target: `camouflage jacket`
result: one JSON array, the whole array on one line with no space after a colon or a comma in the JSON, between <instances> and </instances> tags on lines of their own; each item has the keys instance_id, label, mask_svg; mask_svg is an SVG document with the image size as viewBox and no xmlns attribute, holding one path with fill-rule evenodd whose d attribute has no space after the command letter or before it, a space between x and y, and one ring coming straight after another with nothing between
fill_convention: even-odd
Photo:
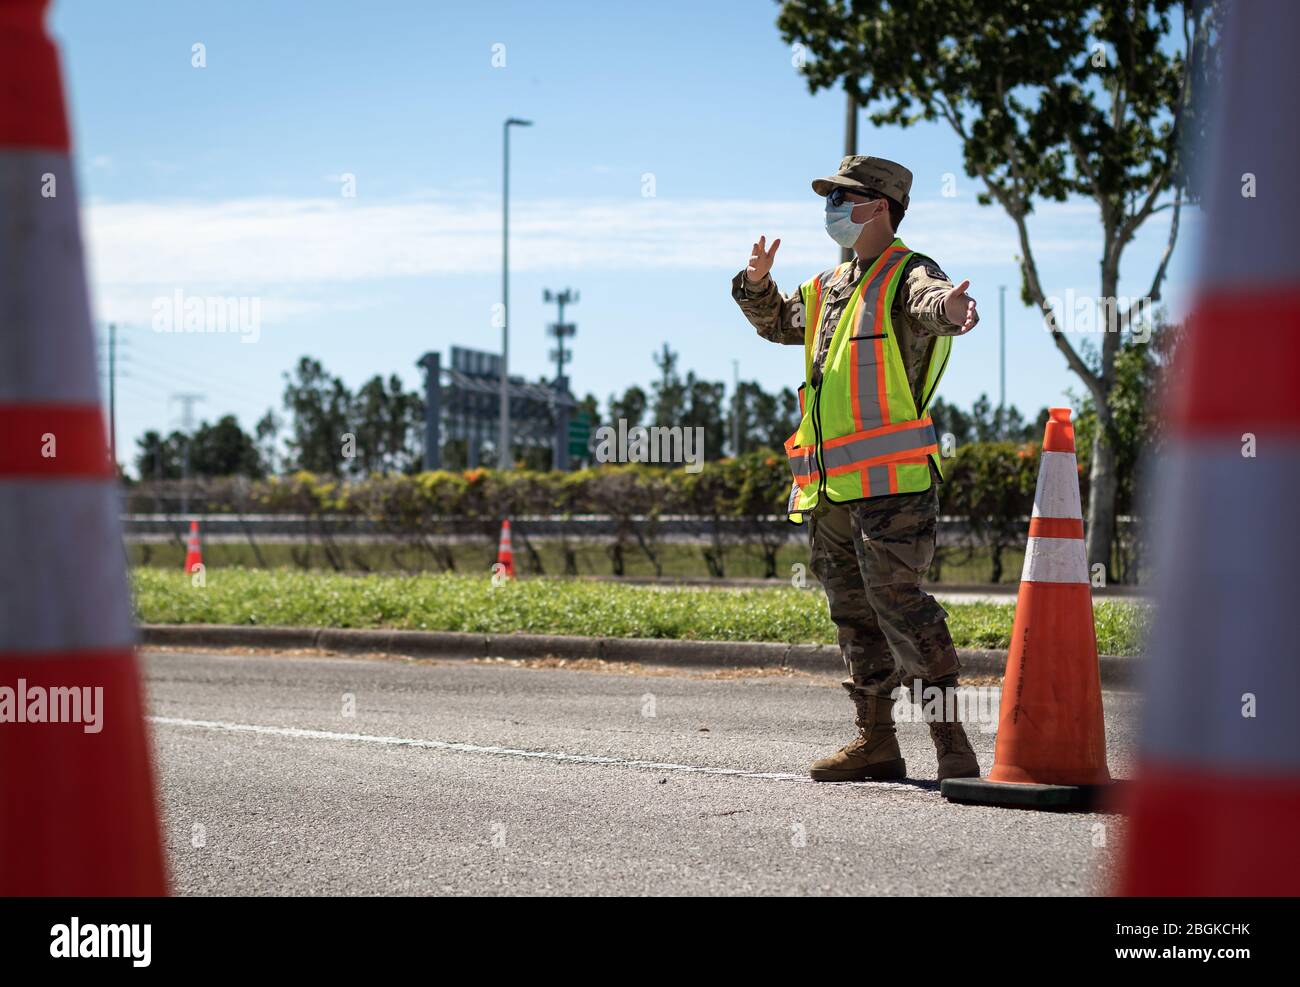
<instances>
[{"instance_id":1,"label":"camouflage jacket","mask_svg":"<svg viewBox=\"0 0 1300 987\"><path fill-rule=\"evenodd\" d=\"M935 336L959 334L961 327L949 321L943 310L943 298L954 285L932 259L915 253L908 262L891 309L891 317L914 399L919 404L930 350ZM756 285L750 284L743 269L732 281L732 295L748 320L764 339L787 345L804 345L805 309L799 290L782 296L770 275ZM814 358L811 384L815 386L820 380L821 370L834 330L853 291L875 258L865 261L855 256L846 276L834 278L835 269L822 273L823 299L821 319Z\"/></svg>"}]
</instances>

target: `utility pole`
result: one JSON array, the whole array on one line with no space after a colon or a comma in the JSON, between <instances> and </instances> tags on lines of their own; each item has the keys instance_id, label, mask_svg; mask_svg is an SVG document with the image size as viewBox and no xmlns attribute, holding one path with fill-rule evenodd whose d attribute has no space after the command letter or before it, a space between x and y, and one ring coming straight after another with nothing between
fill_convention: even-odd
<instances>
[{"instance_id":1,"label":"utility pole","mask_svg":"<svg viewBox=\"0 0 1300 987\"><path fill-rule=\"evenodd\" d=\"M999 397L998 413L999 432L1001 432L1005 418L1005 403L1006 399L1005 390L1005 298L1006 286L1002 284L999 288Z\"/></svg>"},{"instance_id":2,"label":"utility pole","mask_svg":"<svg viewBox=\"0 0 1300 987\"><path fill-rule=\"evenodd\" d=\"M564 309L566 305L575 304L581 299L579 293L566 287L563 291L554 293L548 289L544 291L544 301L556 303L558 311L557 322L548 327L548 334L556 338L557 342L556 348L550 351L550 357L556 361L557 371L555 381L556 386L564 388L568 386L564 371L564 364L572 357L572 351L565 346L565 339L576 335L576 325L564 322Z\"/></svg>"},{"instance_id":3,"label":"utility pole","mask_svg":"<svg viewBox=\"0 0 1300 987\"><path fill-rule=\"evenodd\" d=\"M566 360L572 355L565 345L565 340L576 335L576 325L564 321L565 305L578 303L580 297L578 292L567 288L560 292L553 293L548 289L544 291L544 301L556 303L558 312L557 322L548 327L548 333L556 338L556 346L549 355L555 360L557 371L553 386L559 392L559 399L553 405L555 427L553 457L553 468L566 472L569 467L569 442L570 408L567 403L569 392L568 381L564 371Z\"/></svg>"},{"instance_id":4,"label":"utility pole","mask_svg":"<svg viewBox=\"0 0 1300 987\"><path fill-rule=\"evenodd\" d=\"M509 138L511 126L531 126L533 122L509 117L503 124L503 255L502 272L502 347L500 371L500 388L498 469L507 470L512 464L511 449L511 427L509 409L509 363L508 359L509 343L509 276L508 225L509 203Z\"/></svg>"},{"instance_id":5,"label":"utility pole","mask_svg":"<svg viewBox=\"0 0 1300 987\"><path fill-rule=\"evenodd\" d=\"M199 393L185 392L180 392L171 394L171 400L180 401L183 407L181 418L182 430L185 436L182 467L181 510L182 515L188 514L188 482L190 470L190 451L191 433L194 418L193 409L195 404L206 399L205 395Z\"/></svg>"},{"instance_id":6,"label":"utility pole","mask_svg":"<svg viewBox=\"0 0 1300 987\"><path fill-rule=\"evenodd\" d=\"M858 106L854 93L846 91L846 112L844 156L857 154ZM841 263L851 261L854 255L853 248L841 248Z\"/></svg>"}]
</instances>

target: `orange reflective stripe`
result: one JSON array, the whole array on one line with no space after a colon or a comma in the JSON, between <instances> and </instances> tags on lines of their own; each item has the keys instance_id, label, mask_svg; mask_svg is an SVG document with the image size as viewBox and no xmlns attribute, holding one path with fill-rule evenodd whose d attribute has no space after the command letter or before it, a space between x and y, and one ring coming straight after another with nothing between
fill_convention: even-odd
<instances>
[{"instance_id":1,"label":"orange reflective stripe","mask_svg":"<svg viewBox=\"0 0 1300 987\"><path fill-rule=\"evenodd\" d=\"M911 429L918 429L933 425L933 419L928 415L920 419L907 421L851 434L837 438L826 440L823 444L823 449L830 449L867 438L873 438Z\"/></svg>"},{"instance_id":2,"label":"orange reflective stripe","mask_svg":"<svg viewBox=\"0 0 1300 987\"><path fill-rule=\"evenodd\" d=\"M790 469L795 480L801 486L821 477L816 466L815 448L810 446L802 447L795 446L794 435L784 443Z\"/></svg>"},{"instance_id":3,"label":"orange reflective stripe","mask_svg":"<svg viewBox=\"0 0 1300 987\"><path fill-rule=\"evenodd\" d=\"M932 420L927 417L921 420L853 434L822 447L822 461L828 476L841 475L874 466L920 464L926 462L928 456L937 453L938 445ZM883 484L885 471L877 480Z\"/></svg>"},{"instance_id":4,"label":"orange reflective stripe","mask_svg":"<svg viewBox=\"0 0 1300 987\"><path fill-rule=\"evenodd\" d=\"M937 444L908 451L908 458L900 458L899 454L889 453L836 466L828 466L826 476L838 476L872 467L891 465L918 465L926 460L913 458L912 453L919 452L927 456L937 454L938 448Z\"/></svg>"}]
</instances>

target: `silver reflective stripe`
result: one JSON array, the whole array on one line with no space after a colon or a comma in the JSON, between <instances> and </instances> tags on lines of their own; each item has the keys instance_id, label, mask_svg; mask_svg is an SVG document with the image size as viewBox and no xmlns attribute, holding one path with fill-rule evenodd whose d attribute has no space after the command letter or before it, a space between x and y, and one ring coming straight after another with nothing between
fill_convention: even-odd
<instances>
[{"instance_id":1,"label":"silver reflective stripe","mask_svg":"<svg viewBox=\"0 0 1300 987\"><path fill-rule=\"evenodd\" d=\"M884 411L880 406L877 382L880 369L878 355L883 359L885 346L877 346L878 340L860 338L850 341L856 362L858 389L857 396L860 428L865 431L885 424ZM853 337L871 336L883 332L883 326L877 326L875 320L878 299L896 262L892 256L885 259L862 292L850 330Z\"/></svg>"},{"instance_id":2,"label":"silver reflective stripe","mask_svg":"<svg viewBox=\"0 0 1300 987\"><path fill-rule=\"evenodd\" d=\"M933 423L928 423L876 436L869 436L836 446L823 449L823 461L828 470L885 455L899 454L937 444Z\"/></svg>"},{"instance_id":3,"label":"silver reflective stripe","mask_svg":"<svg viewBox=\"0 0 1300 987\"><path fill-rule=\"evenodd\" d=\"M870 496L875 496L890 493L889 466L875 466L867 469L867 478L870 490L863 492Z\"/></svg>"},{"instance_id":4,"label":"silver reflective stripe","mask_svg":"<svg viewBox=\"0 0 1300 987\"><path fill-rule=\"evenodd\" d=\"M807 448L797 453L788 455L789 464L793 475L797 477L811 475L815 469L814 449Z\"/></svg>"},{"instance_id":5,"label":"silver reflective stripe","mask_svg":"<svg viewBox=\"0 0 1300 987\"><path fill-rule=\"evenodd\" d=\"M800 490L798 483L792 483L790 494L788 500L787 509L787 513L794 513L795 511Z\"/></svg>"}]
</instances>

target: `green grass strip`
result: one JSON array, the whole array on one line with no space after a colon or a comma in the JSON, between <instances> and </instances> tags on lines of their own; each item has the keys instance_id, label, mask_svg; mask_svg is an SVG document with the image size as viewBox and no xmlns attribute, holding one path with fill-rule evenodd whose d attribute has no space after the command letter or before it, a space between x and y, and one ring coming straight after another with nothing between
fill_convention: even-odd
<instances>
[{"instance_id":1,"label":"green grass strip","mask_svg":"<svg viewBox=\"0 0 1300 987\"><path fill-rule=\"evenodd\" d=\"M533 578L494 586L488 577L438 574L408 576L352 575L288 570L216 569L206 573L206 586L196 588L185 574L137 567L132 574L138 620L148 623L194 623L351 628L385 628L492 633L518 632L623 637L797 643L832 643L837 639L822 592L814 581L805 590L782 585L755 589L667 588ZM958 648L1007 648L1013 620L1014 605L991 603L946 604L952 634ZM1139 653L1151 607L1128 601L1105 600L1094 603L1099 652L1123 655Z\"/></svg>"}]
</instances>

